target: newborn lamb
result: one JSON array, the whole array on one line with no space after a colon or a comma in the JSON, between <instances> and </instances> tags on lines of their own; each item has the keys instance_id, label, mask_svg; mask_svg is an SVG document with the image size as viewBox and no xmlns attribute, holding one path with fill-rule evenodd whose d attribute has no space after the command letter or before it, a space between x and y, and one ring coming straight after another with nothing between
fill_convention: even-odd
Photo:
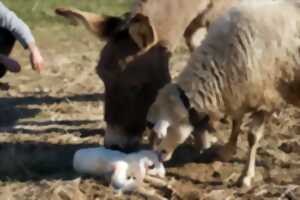
<instances>
[{"instance_id":1,"label":"newborn lamb","mask_svg":"<svg viewBox=\"0 0 300 200\"><path fill-rule=\"evenodd\" d=\"M98 176L110 176L110 182L113 188L119 191L131 191L137 188L140 183L142 183L146 175L157 176L163 178L165 175L165 169L163 165L159 160L157 155L153 151L143 150L136 153L128 154L104 148L105 147L98 147L96 148L90 148L78 150L75 154L73 160L73 167L76 171L80 173Z\"/></svg>"}]
</instances>

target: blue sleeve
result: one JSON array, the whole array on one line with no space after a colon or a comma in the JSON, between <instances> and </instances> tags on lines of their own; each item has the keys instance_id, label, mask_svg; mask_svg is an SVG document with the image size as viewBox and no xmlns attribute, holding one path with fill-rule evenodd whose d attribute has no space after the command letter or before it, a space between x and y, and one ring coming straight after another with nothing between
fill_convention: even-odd
<instances>
[{"instance_id":1,"label":"blue sleeve","mask_svg":"<svg viewBox=\"0 0 300 200\"><path fill-rule=\"evenodd\" d=\"M21 19L17 17L15 13L8 9L4 4L0 2L0 27L4 28L10 31L15 37L22 45L25 49L28 48L28 44L34 42L34 38L29 28Z\"/></svg>"}]
</instances>

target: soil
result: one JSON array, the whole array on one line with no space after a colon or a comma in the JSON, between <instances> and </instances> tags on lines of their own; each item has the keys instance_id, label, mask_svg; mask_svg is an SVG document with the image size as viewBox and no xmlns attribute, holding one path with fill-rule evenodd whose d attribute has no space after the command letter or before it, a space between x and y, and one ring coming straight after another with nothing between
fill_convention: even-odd
<instances>
[{"instance_id":1,"label":"soil","mask_svg":"<svg viewBox=\"0 0 300 200\"><path fill-rule=\"evenodd\" d=\"M37 200L50 199L56 200L129 199L145 199L149 198L137 193L117 196L102 178L82 177L73 171L71 163L74 151L80 148L101 145L105 129L105 123L103 119L103 103L104 91L103 84L96 74L95 69L102 43L83 29L78 28L54 26L48 29L42 28L34 30L46 61L46 69L40 74L32 71L28 61L27 52L17 45L12 55L22 63L22 72L17 74L9 74L1 80L0 101L0 200ZM213 157L209 154L200 154L189 141L178 149L172 160L167 165L167 175L166 180L173 186L173 190L162 187L156 187L157 193L167 199L205 200L258 199L280 199L293 200L300 199L300 131L299 127L300 113L295 107L287 106L268 122L266 133L258 151L256 174L253 188L238 188L235 184L245 164L246 155L248 146L245 134L240 138L238 152L230 162L213 161ZM179 47L172 61L172 75L176 76L181 70L189 55L185 47ZM221 143L225 142L229 135L229 125L225 125L218 134Z\"/></svg>"}]
</instances>

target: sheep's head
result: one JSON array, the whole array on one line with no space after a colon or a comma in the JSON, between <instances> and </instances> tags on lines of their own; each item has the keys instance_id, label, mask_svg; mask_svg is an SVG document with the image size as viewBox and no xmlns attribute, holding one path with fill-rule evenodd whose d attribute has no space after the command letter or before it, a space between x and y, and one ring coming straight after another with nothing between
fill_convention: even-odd
<instances>
[{"instance_id":1,"label":"sheep's head","mask_svg":"<svg viewBox=\"0 0 300 200\"><path fill-rule=\"evenodd\" d=\"M170 53L167 47L158 41L158 37L152 19L142 13L130 14L125 14L121 17L105 16L82 11L77 9L59 8L55 12L71 20L75 23L81 22L93 33L100 39L105 40L105 45L102 49L97 68L97 72L104 83L105 89L105 121L107 122L108 128L104 138L104 145L109 148L114 149L118 149L128 152L132 151L137 147L146 126L146 116L149 108L156 96L159 89L168 82L170 81L169 66Z\"/></svg>"},{"instance_id":2,"label":"sheep's head","mask_svg":"<svg viewBox=\"0 0 300 200\"><path fill-rule=\"evenodd\" d=\"M150 108L147 119L154 124L153 131L156 136L154 143L154 149L159 152L162 160L166 161L170 159L176 147L184 142L193 130L193 126L190 124L189 117L189 113L187 109L184 105L180 97L180 92L177 85L173 84L167 84L164 88L160 90L158 95L154 103Z\"/></svg>"}]
</instances>

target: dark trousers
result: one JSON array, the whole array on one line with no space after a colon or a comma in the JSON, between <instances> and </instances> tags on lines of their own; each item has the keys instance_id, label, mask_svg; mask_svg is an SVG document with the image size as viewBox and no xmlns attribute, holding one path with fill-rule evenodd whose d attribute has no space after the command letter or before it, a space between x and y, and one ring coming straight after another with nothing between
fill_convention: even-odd
<instances>
[{"instance_id":1,"label":"dark trousers","mask_svg":"<svg viewBox=\"0 0 300 200\"><path fill-rule=\"evenodd\" d=\"M14 44L16 40L14 36L8 30L1 28L0 29L0 54L4 55L9 56L13 48ZM0 65L0 78L1 78L6 74L7 70L5 66L1 64Z\"/></svg>"}]
</instances>

